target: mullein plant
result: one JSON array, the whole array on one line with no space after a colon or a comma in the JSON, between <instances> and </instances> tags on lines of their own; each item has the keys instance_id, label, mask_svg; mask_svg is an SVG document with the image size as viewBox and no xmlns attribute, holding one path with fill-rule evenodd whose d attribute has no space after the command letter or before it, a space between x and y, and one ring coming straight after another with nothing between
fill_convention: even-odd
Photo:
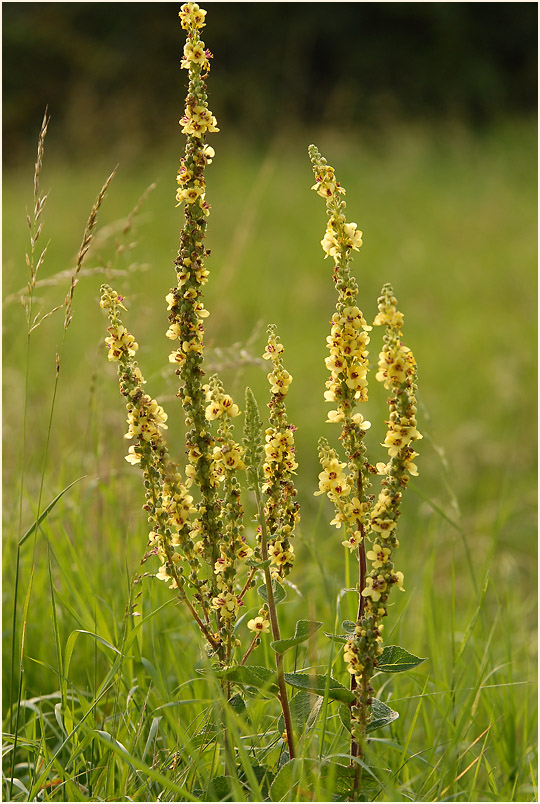
<instances>
[{"instance_id":1,"label":"mullein plant","mask_svg":"<svg viewBox=\"0 0 540 804\"><path fill-rule=\"evenodd\" d=\"M264 635L271 632L275 642L281 638L275 605L285 596L281 584L295 562L292 540L299 513L293 478L297 466L294 456L294 427L286 421L285 398L292 378L282 364L283 347L273 327L269 327L268 340L263 357L270 360L270 420L265 435L253 394L248 390L246 401L247 410L243 445L235 441L233 421L241 412L216 374L205 383L204 358L205 320L209 314L204 305L203 290L210 274L205 265L210 253L204 243L210 207L206 199L205 169L216 153L206 142L207 135L219 131L215 117L209 109L205 83L212 55L199 36L207 13L195 3L185 3L179 14L182 27L188 34L180 67L189 71L188 94L180 124L187 141L177 174L176 204L183 207L185 220L175 261L176 283L166 297L169 325L165 336L175 343L169 358L181 383L178 392L185 419L187 464L183 474L170 456L164 436L168 414L144 389L145 381L135 359L138 345L122 321L123 298L108 285L102 285L100 305L109 316L108 360L118 364L120 390L126 401L128 429L125 437L132 442L125 460L143 470L146 510L150 530L147 557L158 556L161 564L155 577L167 583L189 610L205 639L207 651L222 678L224 691L230 698L230 671L243 666ZM235 629L246 594L256 583L256 572L262 572L266 583L258 590L265 603L247 624L251 642L244 653ZM289 757L294 757L294 739L281 655L276 651L277 693L282 709ZM246 481L257 497L258 525L253 546L247 542L240 486Z\"/></svg>"},{"instance_id":2,"label":"mullein plant","mask_svg":"<svg viewBox=\"0 0 540 804\"><path fill-rule=\"evenodd\" d=\"M402 341L403 314L397 310L397 302L390 284L385 284L378 300L378 313L372 325L385 327L384 344L379 356L376 378L389 391L387 432L383 446L388 450L388 461L369 464L363 437L371 425L356 408L368 398L368 348L371 330L357 304L358 285L350 270L351 254L362 246L362 231L346 218L345 190L336 179L334 170L312 144L309 153L315 176L314 190L325 199L328 217L326 232L321 243L325 256L334 259L333 278L338 298L327 343L329 354L325 362L330 374L323 397L336 408L329 412L327 422L340 424L345 461L340 461L338 453L323 437L319 442L319 456L322 468L317 495L326 494L334 506L335 515L330 524L344 531L343 545L358 558L358 609L356 622L349 628L343 654L350 677L350 687L353 694L350 707L352 761L363 759L365 743L372 716L374 690L370 682L378 668L389 670L390 656L385 659L382 633L392 587L403 591L403 573L394 567L394 552L399 544L396 534L402 496L411 476L417 476L413 443L422 437L417 428L416 415L417 370L413 353ZM413 666L421 661L397 648L402 666ZM373 475L381 476L381 489L378 496L369 494ZM356 785L361 766L358 761Z\"/></svg>"},{"instance_id":3,"label":"mullein plant","mask_svg":"<svg viewBox=\"0 0 540 804\"><path fill-rule=\"evenodd\" d=\"M345 621L346 635L329 635L344 643L344 657L350 677L350 691L330 676L284 672L284 653L309 638L323 624L300 619L293 637L281 638L276 606L286 597L284 583L295 562L294 535L300 517L296 486L295 426L287 420L286 399L293 379L283 363L284 348L273 324L268 327L264 359L268 361L270 394L268 427L264 430L254 394L246 389L243 443L236 441L234 421L242 413L216 374L207 379L204 371L206 310L203 291L209 277L205 237L210 208L206 196L205 170L216 154L205 138L220 129L208 105L205 83L212 55L199 36L207 13L195 3L185 3L178 14L187 38L180 67L189 71L188 94L180 124L187 141L177 174L176 202L183 208L184 220L175 266L176 282L167 295L168 327L165 336L174 343L168 359L176 371L185 424L185 469L171 458L165 439L167 413L145 389L145 381L135 358L139 345L123 323L124 300L111 286L102 285L100 305L109 316L108 360L117 364L120 390L126 402L129 447L126 461L142 469L149 531L148 549L142 561L157 557L160 563L155 577L166 583L189 611L204 638L206 649L227 699L231 699L231 685L264 687L277 696L283 712L283 740L291 761L297 752L286 685L347 704L351 738L352 795L359 793L367 734L398 716L375 698L371 681L376 672L399 672L423 661L394 646L383 647L382 633L392 587L403 590L403 574L393 566L400 502L410 476L416 474L414 442L421 437L416 425L416 367L413 354L402 342L403 319L390 285L384 285L373 325L386 327L376 378L390 391L386 439L388 461L370 464L363 439L370 426L358 408L368 397L368 348L371 330L358 305L358 285L350 269L351 254L362 246L362 231L346 218L345 189L337 182L334 171L313 145L308 148L315 175L315 191L326 200L328 221L321 247L334 264L333 277L338 296L328 341L326 398L333 406L326 421L340 426L343 456L323 437L318 444L322 468L317 494L326 494L335 506L331 524L341 530L347 554L358 558L358 610L355 622ZM265 581L257 590L264 603L246 625L250 637L242 646L240 613L259 572ZM245 664L265 634L272 634L276 670ZM242 487L255 494L257 530L246 526ZM381 478L379 496L370 493L373 476ZM226 736L226 756L233 757Z\"/></svg>"}]
</instances>

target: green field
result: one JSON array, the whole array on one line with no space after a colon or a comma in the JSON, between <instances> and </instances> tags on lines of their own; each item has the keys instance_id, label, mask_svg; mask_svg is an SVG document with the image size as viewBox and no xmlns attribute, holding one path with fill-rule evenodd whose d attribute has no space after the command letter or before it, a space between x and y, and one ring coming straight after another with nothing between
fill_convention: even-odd
<instances>
[{"instance_id":1,"label":"green field","mask_svg":"<svg viewBox=\"0 0 540 804\"><path fill-rule=\"evenodd\" d=\"M364 231L364 245L353 261L364 316L372 320L382 283L392 282L419 367L419 476L411 484L400 523L399 564L407 592L394 601L384 640L429 659L412 673L375 681L379 693L401 716L372 740L368 757L375 779L370 801L536 801L536 242L536 125L530 120L508 120L476 134L462 127L399 127L368 140L359 132L295 132L260 151L220 134L211 142L217 154L207 173L211 281L206 285L208 371L217 370L241 407L246 383L254 389L264 411L267 367L260 361L267 323L276 323L294 381L288 396L289 419L297 425L298 484L302 513L288 603L282 607L286 634L300 617L324 621L315 642L286 660L323 671L334 661L333 674L346 684L345 664L323 631L335 631L338 619L354 616L354 594L338 595L346 580L340 534L329 526L330 503L312 494L317 488L317 439L321 434L337 443L336 427L324 423L325 341L335 302L330 266L319 245L325 226L324 206L313 192L307 145L314 140L347 190L347 215ZM138 612L148 617L109 679L116 657L138 621L124 617L133 575L138 572L147 537L140 477L126 462L124 407L103 343L107 323L98 303L100 282L107 280L126 298L126 323L140 344L138 359L151 392L168 410L170 450L183 461L183 417L167 355L165 296L175 280L173 265L183 215L174 205L175 177L182 141L156 154L131 154L119 167L100 212L97 232L75 292L72 322L63 345L63 310L45 319L29 336L19 296L27 281L24 254L29 249L25 215L32 205L32 165L4 173L4 473L3 692L5 731L19 727L13 799L52 800L177 800L216 800L222 788L207 786L212 773L220 775L218 758L202 749L196 735L212 705L212 686L193 670L205 664L199 636L163 585L149 577L136 587ZM40 184L48 194L39 244L50 242L39 276L34 314L62 305L87 218L98 191L116 162L104 157L70 165L46 155ZM279 758L276 706L256 698L244 729L245 763L276 769ZM349 746L333 703L303 740L303 757L342 757ZM373 462L384 459L385 395L374 381L364 416L374 423L366 440ZM59 492L81 477L22 546L17 573L17 541ZM246 767L232 783L231 800L259 800ZM157 183L126 233L124 223L148 185ZM17 716L21 631L25 634L21 701ZM61 350L60 376L50 425L56 354ZM10 777L13 739L8 739L3 773ZM254 664L271 663L271 648L261 647ZM96 731L110 733L132 756L127 755ZM376 364L380 336L373 332L371 362ZM17 577L17 633L11 627ZM175 771L166 768L174 751L179 757ZM297 800L314 800L300 786Z\"/></svg>"}]
</instances>

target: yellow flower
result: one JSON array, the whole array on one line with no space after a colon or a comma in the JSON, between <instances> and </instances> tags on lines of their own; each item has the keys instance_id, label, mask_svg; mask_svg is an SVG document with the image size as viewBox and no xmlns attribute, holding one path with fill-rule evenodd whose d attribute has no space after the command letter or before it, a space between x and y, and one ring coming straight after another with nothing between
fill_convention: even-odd
<instances>
[{"instance_id":1,"label":"yellow flower","mask_svg":"<svg viewBox=\"0 0 540 804\"><path fill-rule=\"evenodd\" d=\"M216 419L220 417L223 411L221 403L217 401L213 401L206 407L205 412L205 416L207 420L211 421Z\"/></svg>"},{"instance_id":2,"label":"yellow flower","mask_svg":"<svg viewBox=\"0 0 540 804\"><path fill-rule=\"evenodd\" d=\"M275 335L271 335L265 348L265 352L263 354L263 359L271 359L282 352L283 352L284 348L282 344L276 340Z\"/></svg>"},{"instance_id":3,"label":"yellow flower","mask_svg":"<svg viewBox=\"0 0 540 804\"><path fill-rule=\"evenodd\" d=\"M345 463L340 463L337 458L331 458L326 467L319 475L319 491L314 493L315 496L325 493L340 496L345 496L349 494L350 490L347 479L343 473L343 468L348 465Z\"/></svg>"},{"instance_id":4,"label":"yellow flower","mask_svg":"<svg viewBox=\"0 0 540 804\"><path fill-rule=\"evenodd\" d=\"M277 540L273 544L268 547L268 553L271 558L271 562L280 568L285 564L294 562L294 549L291 545L285 549L281 541Z\"/></svg>"},{"instance_id":5,"label":"yellow flower","mask_svg":"<svg viewBox=\"0 0 540 804\"><path fill-rule=\"evenodd\" d=\"M133 465L140 463L141 459L141 455L136 452L136 448L133 445L129 447L128 453L129 453L126 457L125 455L125 460L129 463Z\"/></svg>"},{"instance_id":6,"label":"yellow flower","mask_svg":"<svg viewBox=\"0 0 540 804\"><path fill-rule=\"evenodd\" d=\"M351 552L359 547L362 542L362 535L360 531L355 531L348 540L342 541L342 545L349 548Z\"/></svg>"},{"instance_id":7,"label":"yellow flower","mask_svg":"<svg viewBox=\"0 0 540 804\"><path fill-rule=\"evenodd\" d=\"M356 649L353 642L350 639L346 644L344 649L343 656L344 660L347 664L347 670L352 675L360 675L364 669L364 665L359 660Z\"/></svg>"},{"instance_id":8,"label":"yellow flower","mask_svg":"<svg viewBox=\"0 0 540 804\"><path fill-rule=\"evenodd\" d=\"M371 524L371 529L380 533L383 538L388 535L395 529L397 525L396 521L389 519L384 519L381 518L377 519L372 519Z\"/></svg>"},{"instance_id":9,"label":"yellow flower","mask_svg":"<svg viewBox=\"0 0 540 804\"><path fill-rule=\"evenodd\" d=\"M403 587L404 579L404 574L400 571L398 571L393 573L393 577L397 578L396 582L397 588L401 591L405 591Z\"/></svg>"},{"instance_id":10,"label":"yellow flower","mask_svg":"<svg viewBox=\"0 0 540 804\"><path fill-rule=\"evenodd\" d=\"M212 599L212 608L219 611L221 615L224 619L229 619L236 616L239 608L239 603L236 595L230 592L224 592L219 596Z\"/></svg>"},{"instance_id":11,"label":"yellow flower","mask_svg":"<svg viewBox=\"0 0 540 804\"><path fill-rule=\"evenodd\" d=\"M248 629L254 632L261 633L269 633L270 629L270 622L263 617L259 616L255 618L248 621L247 625Z\"/></svg>"},{"instance_id":12,"label":"yellow flower","mask_svg":"<svg viewBox=\"0 0 540 804\"><path fill-rule=\"evenodd\" d=\"M377 569L387 562L391 553L390 549L386 547L383 547L377 543L374 542L373 549L367 552L366 556L372 563L374 569Z\"/></svg>"},{"instance_id":13,"label":"yellow flower","mask_svg":"<svg viewBox=\"0 0 540 804\"><path fill-rule=\"evenodd\" d=\"M237 557L241 560L245 560L251 557L254 552L252 548L245 543L237 552Z\"/></svg>"},{"instance_id":14,"label":"yellow flower","mask_svg":"<svg viewBox=\"0 0 540 804\"><path fill-rule=\"evenodd\" d=\"M220 574L224 572L227 567L231 565L231 562L225 557L222 556L216 560L214 567L214 574Z\"/></svg>"},{"instance_id":15,"label":"yellow flower","mask_svg":"<svg viewBox=\"0 0 540 804\"><path fill-rule=\"evenodd\" d=\"M228 416L232 418L240 415L240 411L238 406L233 401L230 395L224 394L221 400L221 405L224 411Z\"/></svg>"},{"instance_id":16,"label":"yellow flower","mask_svg":"<svg viewBox=\"0 0 540 804\"><path fill-rule=\"evenodd\" d=\"M189 2L184 4L181 8L179 15L182 27L185 30L189 30L190 28L194 28L198 29L204 27L205 23L205 17L207 12L199 7L196 3Z\"/></svg>"},{"instance_id":17,"label":"yellow flower","mask_svg":"<svg viewBox=\"0 0 540 804\"><path fill-rule=\"evenodd\" d=\"M381 594L387 589L387 584L382 575L378 575L375 579L369 575L366 579L366 587L361 593L363 597L371 597L374 603L381 598Z\"/></svg>"},{"instance_id":18,"label":"yellow flower","mask_svg":"<svg viewBox=\"0 0 540 804\"><path fill-rule=\"evenodd\" d=\"M277 394L286 395L289 387L293 379L289 372L284 369L280 370L276 369L267 375L269 381L271 386L271 394Z\"/></svg>"},{"instance_id":19,"label":"yellow flower","mask_svg":"<svg viewBox=\"0 0 540 804\"><path fill-rule=\"evenodd\" d=\"M357 250L362 246L362 239L363 233L357 229L357 223L345 223L344 226L345 231L349 239L349 243L348 244L352 249Z\"/></svg>"}]
</instances>

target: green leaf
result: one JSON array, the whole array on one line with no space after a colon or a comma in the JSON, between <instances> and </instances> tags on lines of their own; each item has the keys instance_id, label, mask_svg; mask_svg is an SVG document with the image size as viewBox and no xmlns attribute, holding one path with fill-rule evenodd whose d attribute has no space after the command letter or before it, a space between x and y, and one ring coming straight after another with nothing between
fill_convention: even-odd
<instances>
[{"instance_id":1,"label":"green leaf","mask_svg":"<svg viewBox=\"0 0 540 804\"><path fill-rule=\"evenodd\" d=\"M393 710L383 702L373 698L373 702L371 707L372 719L365 730L368 734L377 729L387 725L398 718L400 714ZM350 732L351 728L350 710L348 706L341 706L339 709L339 716L346 729Z\"/></svg>"},{"instance_id":2,"label":"green leaf","mask_svg":"<svg viewBox=\"0 0 540 804\"><path fill-rule=\"evenodd\" d=\"M277 775L264 766L260 765L253 765L252 770L257 780L260 787L262 796L260 800L269 800L269 786ZM245 787L248 792L250 792L246 774L243 768L238 768L238 779Z\"/></svg>"},{"instance_id":3,"label":"green leaf","mask_svg":"<svg viewBox=\"0 0 540 804\"><path fill-rule=\"evenodd\" d=\"M321 622L305 620L299 620L296 624L295 635L288 639L282 639L271 643L271 647L277 652L275 653L283 654L292 647L301 643L308 639L313 634L322 626Z\"/></svg>"},{"instance_id":4,"label":"green leaf","mask_svg":"<svg viewBox=\"0 0 540 804\"><path fill-rule=\"evenodd\" d=\"M262 688L276 694L279 692L276 673L264 667L256 666L236 666L214 671L218 678L223 678L238 684L256 687L258 689Z\"/></svg>"},{"instance_id":5,"label":"green leaf","mask_svg":"<svg viewBox=\"0 0 540 804\"><path fill-rule=\"evenodd\" d=\"M229 699L229 704L233 710L237 714L244 714L246 711L246 706L245 701L241 694L237 693Z\"/></svg>"},{"instance_id":6,"label":"green leaf","mask_svg":"<svg viewBox=\"0 0 540 804\"><path fill-rule=\"evenodd\" d=\"M21 538L19 541L19 548L28 539L50 512L65 493L74 485L87 476L82 476L67 486L54 498Z\"/></svg>"},{"instance_id":7,"label":"green leaf","mask_svg":"<svg viewBox=\"0 0 540 804\"><path fill-rule=\"evenodd\" d=\"M311 782L314 776L318 771L318 763L316 759L300 758L295 758L285 763L279 771L270 787L270 800L276 802L286 800L296 800L296 795L290 795L294 789L300 785L308 790L313 788Z\"/></svg>"},{"instance_id":8,"label":"green leaf","mask_svg":"<svg viewBox=\"0 0 540 804\"><path fill-rule=\"evenodd\" d=\"M351 620L344 620L342 623L342 627L345 632L350 635L354 635L356 626L356 623Z\"/></svg>"},{"instance_id":9,"label":"green leaf","mask_svg":"<svg viewBox=\"0 0 540 804\"><path fill-rule=\"evenodd\" d=\"M365 733L370 733L376 729L380 728L389 724L398 718L399 714L381 701L374 699L371 707L372 715L372 719L368 725Z\"/></svg>"},{"instance_id":10,"label":"green leaf","mask_svg":"<svg viewBox=\"0 0 540 804\"><path fill-rule=\"evenodd\" d=\"M300 691L290 699L290 709L294 733L297 739L302 735L306 726L311 727L315 724L319 713L322 702L320 696L316 696L307 691ZM278 722L278 732L283 733L285 726L283 715L281 715Z\"/></svg>"},{"instance_id":11,"label":"green leaf","mask_svg":"<svg viewBox=\"0 0 540 804\"><path fill-rule=\"evenodd\" d=\"M272 801L305 801L307 796L318 794L317 801L345 801L350 794L355 774L355 768L337 763L306 758L296 758L286 762L281 768L275 778L270 788L270 797ZM368 785L364 782L360 793L368 793ZM374 796L368 798L364 796L356 800L371 800Z\"/></svg>"},{"instance_id":12,"label":"green leaf","mask_svg":"<svg viewBox=\"0 0 540 804\"><path fill-rule=\"evenodd\" d=\"M350 637L347 635L332 634L325 631L325 636L333 641L334 641L345 644Z\"/></svg>"},{"instance_id":13,"label":"green leaf","mask_svg":"<svg viewBox=\"0 0 540 804\"><path fill-rule=\"evenodd\" d=\"M407 651L399 646L386 646L378 660L378 664L377 669L382 672L393 673L404 672L413 669L425 661L427 659L417 657Z\"/></svg>"},{"instance_id":14,"label":"green leaf","mask_svg":"<svg viewBox=\"0 0 540 804\"><path fill-rule=\"evenodd\" d=\"M230 800L232 792L231 785L231 777L223 776L216 776L210 780L204 800L217 802Z\"/></svg>"},{"instance_id":15,"label":"green leaf","mask_svg":"<svg viewBox=\"0 0 540 804\"><path fill-rule=\"evenodd\" d=\"M329 682L328 691L328 698L334 700L349 704L355 699L353 693L332 677L329 678L325 675L311 675L304 673L284 673L285 681L295 688L302 689L320 696L325 696L327 681Z\"/></svg>"},{"instance_id":16,"label":"green leaf","mask_svg":"<svg viewBox=\"0 0 540 804\"><path fill-rule=\"evenodd\" d=\"M274 597L274 602L276 605L286 599L286 592L282 585L274 579L272 581L272 586ZM268 596L267 592L266 583L257 588L257 591L260 597L268 604Z\"/></svg>"},{"instance_id":17,"label":"green leaf","mask_svg":"<svg viewBox=\"0 0 540 804\"><path fill-rule=\"evenodd\" d=\"M250 558L245 561L248 566L255 569L263 569L271 565L271 559L267 559L266 561L261 561L259 562L255 560Z\"/></svg>"}]
</instances>

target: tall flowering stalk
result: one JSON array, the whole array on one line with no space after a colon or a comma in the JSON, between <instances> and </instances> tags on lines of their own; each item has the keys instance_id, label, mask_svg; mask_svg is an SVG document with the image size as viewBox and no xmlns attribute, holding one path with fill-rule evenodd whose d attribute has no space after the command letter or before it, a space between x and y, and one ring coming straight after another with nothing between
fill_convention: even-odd
<instances>
[{"instance_id":1,"label":"tall flowering stalk","mask_svg":"<svg viewBox=\"0 0 540 804\"><path fill-rule=\"evenodd\" d=\"M263 438L248 394L247 449L235 441L232 421L241 412L216 375L204 382L204 322L209 314L203 303L203 289L210 275L204 264L210 252L203 246L209 209L206 199L205 168L215 153L205 142L206 133L218 131L215 118L208 109L205 82L211 56L199 36L207 13L193 3L186 3L180 11L181 25L188 33L181 66L189 71L189 85L184 115L180 121L187 143L177 176L177 203L183 206L185 219L176 264L177 283L166 296L169 314L166 336L176 344L168 359L176 368L186 425L186 456L185 481L169 456L162 432L166 428L167 415L161 406L143 391L143 378L134 358L139 346L121 321L122 299L110 286L102 286L101 305L109 314L108 358L119 365L120 389L127 401L129 439L134 439L125 460L143 469L146 495L145 506L150 528L148 556L157 554L162 562L156 576L179 594L188 607L206 639L208 651L217 661L228 692L230 688L226 670L239 662L235 654L241 643L233 633L247 591L254 585L256 571L263 569L266 585L265 604L247 624L253 640L239 663L243 665L264 634L271 630L275 641L280 639L275 596L280 580L290 571L295 557L291 539L299 516L293 477L297 465L294 456L294 427L288 423L284 401L292 378L282 365L282 347L272 326L264 356L273 364L268 379L271 387L270 424ZM260 524L254 548L247 543L241 499L241 478L247 471L249 485L255 489ZM276 653L279 696L285 720L290 757L295 755L292 728L281 655Z\"/></svg>"},{"instance_id":2,"label":"tall flowering stalk","mask_svg":"<svg viewBox=\"0 0 540 804\"><path fill-rule=\"evenodd\" d=\"M350 257L362 244L362 234L355 223L346 223L344 190L337 181L333 170L314 146L310 146L309 153L316 179L313 189L326 200L328 224L321 244L326 256L334 259L333 281L339 294L330 335L327 339L329 354L325 361L331 375L326 384L325 400L336 404L336 409L329 412L327 422L341 424L341 437L347 461L340 461L337 451L323 438L319 443L319 456L323 471L319 474L319 490L314 494L326 494L334 504L335 516L331 523L338 528L344 527L346 536L342 544L357 555L359 567L358 583L359 603L354 634L347 640L344 652L354 697L351 707L351 757L361 758L370 718L374 692L370 682L382 651L382 619L388 614L387 603L392 585L403 590L403 573L394 569L392 556L399 543L395 534L403 490L411 475L417 474L412 443L421 437L416 426L416 365L411 350L401 342L403 316L397 309L391 286L386 284L378 301L379 311L373 326L385 326L384 344L376 377L390 391L388 429L384 444L388 450L389 460L374 467L368 462L363 437L370 425L359 412L354 412L356 404L367 400L368 347L370 327L366 322L356 303L358 286L350 271ZM373 474L382 475L382 487L377 499L367 494ZM358 764L354 788L359 786L360 768ZM366 539L372 540L371 549L366 550Z\"/></svg>"},{"instance_id":3,"label":"tall flowering stalk","mask_svg":"<svg viewBox=\"0 0 540 804\"><path fill-rule=\"evenodd\" d=\"M181 383L178 395L182 401L187 429L186 442L189 465L186 472L189 481L200 489L200 500L196 503L197 517L196 527L201 538L201 557L212 567L220 557L220 506L213 454L215 443L206 418L206 390L203 384L203 356L204 320L209 314L203 303L203 289L209 274L204 263L210 252L204 245L209 206L206 200L205 168L211 161L215 151L205 143L206 134L218 131L216 119L208 108L205 79L209 72L211 54L202 41L199 32L205 24L206 12L194 3L186 3L179 12L182 28L188 32L181 67L189 71L189 83L184 115L179 121L186 138L185 154L180 163L177 178L178 188L176 196L179 205L183 205L185 221L181 236L176 264L177 283L167 296L170 324L166 336L177 343L177 348L169 356L169 361L177 366L176 371ZM208 601L215 599L220 591L216 575L208 581L206 592Z\"/></svg>"},{"instance_id":4,"label":"tall flowering stalk","mask_svg":"<svg viewBox=\"0 0 540 804\"><path fill-rule=\"evenodd\" d=\"M275 643L280 641L281 637L276 604L276 593L280 588L280 580L290 572L295 559L292 541L296 524L300 521L299 505L296 499L297 493L293 478L298 465L295 459L294 435L296 428L288 422L285 399L293 379L282 363L284 348L276 332L276 327L271 324L268 328L268 339L263 358L271 362L271 370L267 376L271 391L269 426L265 432L263 448L261 439L262 425L256 401L249 388L246 393L246 419L244 440L248 464L247 471L248 484L255 494L259 522L257 555L262 561L268 605L269 623ZM289 703L286 688L282 654L276 651L276 664L279 695L285 726L285 735L291 760L295 756L295 744ZM266 619L257 618L247 625L253 630L262 629L267 623ZM263 493L267 499L263 503Z\"/></svg>"},{"instance_id":5,"label":"tall flowering stalk","mask_svg":"<svg viewBox=\"0 0 540 804\"><path fill-rule=\"evenodd\" d=\"M294 550L292 542L295 527L300 518L299 505L296 500L297 492L293 481L293 477L298 466L295 457L294 435L296 428L288 422L285 403L287 393L293 378L283 366L282 356L284 348L275 332L275 326L268 326L268 341L263 357L271 361L272 369L268 374L271 393L269 426L266 430L265 437L263 472L264 482L262 489L267 498L264 508L264 518L267 533L266 544L261 536L261 550L266 561L265 550L271 560L271 573L276 579L287 575L291 570L294 560Z\"/></svg>"},{"instance_id":6,"label":"tall flowering stalk","mask_svg":"<svg viewBox=\"0 0 540 804\"><path fill-rule=\"evenodd\" d=\"M326 494L334 504L336 514L331 523L340 529L343 524L346 537L343 543L358 555L359 567L358 590L363 591L366 572L365 536L368 528L370 499L367 493L370 485L369 469L363 437L370 424L356 408L357 404L367 401L368 347L370 329L357 304L358 285L350 270L351 253L362 246L362 232L358 230L356 223L346 223L345 189L336 181L334 170L313 145L308 149L316 180L313 189L325 199L328 217L327 228L321 244L326 256L334 260L333 279L338 295L330 336L326 337L329 354L325 362L330 375L326 383L325 400L338 406L329 412L327 422L340 423L342 440L347 460L341 463L336 452L324 438L319 441L319 457L323 471L319 476L319 489L316 494ZM359 623L363 617L365 600L360 594L357 619ZM351 754L356 757L359 753L358 740L352 739ZM357 676L351 674L351 690L356 694Z\"/></svg>"},{"instance_id":7,"label":"tall flowering stalk","mask_svg":"<svg viewBox=\"0 0 540 804\"><path fill-rule=\"evenodd\" d=\"M145 509L151 526L149 555L157 554L163 562L156 576L176 589L190 610L206 639L209 651L223 667L230 663L238 642L232 638L234 624L250 583L239 584L239 575L253 551L245 541L238 474L244 471L243 448L234 441L231 422L241 412L216 377L204 384L203 356L204 320L210 313L204 308L202 289L209 277L203 261L210 254L203 244L209 207L205 197L205 168L215 153L205 142L206 133L218 131L215 118L208 109L204 79L208 72L211 55L199 37L206 13L194 3L186 3L178 14L187 35L181 66L189 71L189 85L184 114L180 121L187 145L177 176L177 203L184 206L185 220L176 261L177 284L166 297L170 316L166 337L176 342L176 348L168 357L181 381L179 393L185 414L187 463L184 482L176 466L170 459L162 434L167 417L163 409L142 390L143 378L134 360L137 344L120 319L120 309L125 309L118 294L106 285L102 289L101 306L109 312L111 336L106 339L109 359L119 362L120 391L128 398L128 438L137 438L137 443L130 448L127 460L143 468L146 493Z\"/></svg>"},{"instance_id":8,"label":"tall flowering stalk","mask_svg":"<svg viewBox=\"0 0 540 804\"><path fill-rule=\"evenodd\" d=\"M139 348L134 336L123 326L120 310L125 308L122 297L108 285L102 285L100 306L107 311L110 323L106 340L109 361L117 363L120 390L126 401L128 430L125 437L136 442L129 447L126 459L130 464L140 466L144 476L145 498L144 508L147 513L149 528L149 555L156 555L163 561L156 577L169 583L189 609L212 649L217 651L221 642L211 629L208 616L208 607L202 606L202 612L197 612L192 597L200 603L205 599L200 594L201 582L198 577L199 561L191 538L190 519L195 510L192 497L189 493L176 464L171 460L162 431L167 428L167 413L143 388L145 381L134 357ZM187 576L185 570L186 562L189 569Z\"/></svg>"}]
</instances>

